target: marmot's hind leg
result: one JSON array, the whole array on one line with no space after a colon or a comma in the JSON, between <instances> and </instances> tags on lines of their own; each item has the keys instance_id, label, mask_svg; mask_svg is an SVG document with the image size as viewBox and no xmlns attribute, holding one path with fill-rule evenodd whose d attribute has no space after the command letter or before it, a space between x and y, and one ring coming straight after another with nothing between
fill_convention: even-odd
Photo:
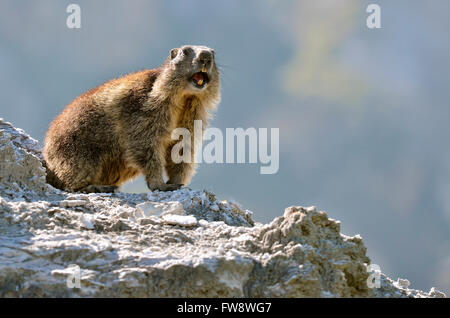
<instances>
[{"instance_id":1,"label":"marmot's hind leg","mask_svg":"<svg viewBox=\"0 0 450 318\"><path fill-rule=\"evenodd\" d=\"M78 190L79 192L88 193L114 193L118 188L118 186L110 185L89 185L87 186L82 188Z\"/></svg>"}]
</instances>

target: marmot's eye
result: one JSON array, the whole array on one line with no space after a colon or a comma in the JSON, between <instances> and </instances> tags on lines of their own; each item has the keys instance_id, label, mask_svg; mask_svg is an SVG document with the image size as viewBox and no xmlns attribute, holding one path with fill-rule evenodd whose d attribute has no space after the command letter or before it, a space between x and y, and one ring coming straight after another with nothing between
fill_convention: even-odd
<instances>
[{"instance_id":1,"label":"marmot's eye","mask_svg":"<svg viewBox=\"0 0 450 318\"><path fill-rule=\"evenodd\" d=\"M190 54L191 50L192 49L186 48L184 49L183 50L183 54L187 56Z\"/></svg>"},{"instance_id":2,"label":"marmot's eye","mask_svg":"<svg viewBox=\"0 0 450 318\"><path fill-rule=\"evenodd\" d=\"M175 49L172 49L170 53L171 59L173 59L177 56L178 52L178 49L174 48Z\"/></svg>"}]
</instances>

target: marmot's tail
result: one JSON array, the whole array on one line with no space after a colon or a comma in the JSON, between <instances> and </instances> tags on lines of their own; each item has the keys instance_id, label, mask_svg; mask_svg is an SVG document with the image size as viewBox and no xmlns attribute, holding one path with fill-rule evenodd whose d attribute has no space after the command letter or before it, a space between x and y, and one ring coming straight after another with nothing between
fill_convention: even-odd
<instances>
[{"instance_id":1,"label":"marmot's tail","mask_svg":"<svg viewBox=\"0 0 450 318\"><path fill-rule=\"evenodd\" d=\"M64 190L64 184L58 176L50 169L49 169L47 164L45 160L43 160L42 163L46 171L46 182L53 186L53 187L57 188L61 190Z\"/></svg>"}]
</instances>

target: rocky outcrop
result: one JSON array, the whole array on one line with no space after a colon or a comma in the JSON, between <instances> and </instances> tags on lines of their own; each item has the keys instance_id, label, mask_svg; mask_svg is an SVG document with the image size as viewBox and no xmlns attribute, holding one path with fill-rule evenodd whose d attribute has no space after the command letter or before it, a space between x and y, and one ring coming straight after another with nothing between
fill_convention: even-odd
<instances>
[{"instance_id":1,"label":"rocky outcrop","mask_svg":"<svg viewBox=\"0 0 450 318\"><path fill-rule=\"evenodd\" d=\"M340 223L313 207L306 208L297 206L287 208L282 215L266 225L254 222L250 211L243 209L238 203L218 200L213 193L185 188L171 192L151 192L147 194L87 194L62 192L45 183L45 174L37 142L10 124L0 120L0 296L21 297L280 297L445 297L433 288L429 293L408 288L409 282L400 278L396 283L380 273L373 273L368 270L370 262L360 236L349 237L340 233Z\"/></svg>"}]
</instances>

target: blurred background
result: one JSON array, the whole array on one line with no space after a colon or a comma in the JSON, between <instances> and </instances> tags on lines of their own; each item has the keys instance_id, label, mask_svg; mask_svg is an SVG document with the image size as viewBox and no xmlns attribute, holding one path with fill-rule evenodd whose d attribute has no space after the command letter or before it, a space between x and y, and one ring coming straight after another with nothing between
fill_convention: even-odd
<instances>
[{"instance_id":1,"label":"blurred background","mask_svg":"<svg viewBox=\"0 0 450 318\"><path fill-rule=\"evenodd\" d=\"M392 1L326 0L294 1L257 0L197 1L74 1L24 1L2 0L0 6L0 115L42 142L49 123L71 100L87 90L108 80L131 72L160 65L173 47L189 44L207 45L215 49L217 61L222 70L222 102L211 125L223 129L230 127L280 127L280 168L276 175L259 175L259 164L202 164L191 184L191 188L211 190L223 199L234 199L253 212L256 221L267 222L282 214L285 207L292 205L316 206L342 222L342 231L347 235L361 234L373 262L392 278L402 277L410 279L412 288L429 290L433 285L448 294L450 290L450 57L450 2L446 0L421 1L403 0ZM381 6L381 29L368 29L366 7L373 2ZM71 2L81 6L81 29L68 29L66 8ZM147 192L142 179L124 186L123 192Z\"/></svg>"}]
</instances>

